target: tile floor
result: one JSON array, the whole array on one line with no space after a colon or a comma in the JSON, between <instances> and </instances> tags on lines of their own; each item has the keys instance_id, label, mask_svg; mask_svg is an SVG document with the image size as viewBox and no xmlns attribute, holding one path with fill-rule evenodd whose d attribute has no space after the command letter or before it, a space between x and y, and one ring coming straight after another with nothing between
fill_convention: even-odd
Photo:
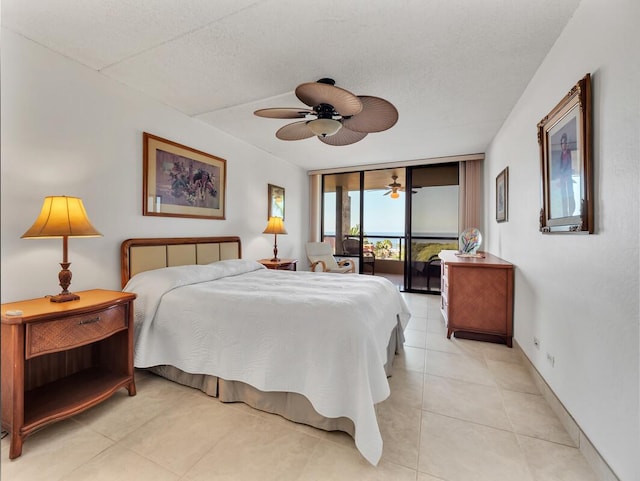
<instances>
[{"instance_id":1,"label":"tile floor","mask_svg":"<svg viewBox=\"0 0 640 481\"><path fill-rule=\"evenodd\" d=\"M408 325L404 352L395 357L390 398L376 406L384 442L383 458L377 467L370 466L358 453L351 438L343 433L327 433L254 410L242 404L223 404L193 389L186 388L142 371L136 373L138 394L130 399L123 390L102 404L75 417L46 427L26 439L22 457L8 461L8 437L1 441L1 480L6 481L96 481L131 480L140 481L280 480L546 481L593 481L597 479L529 377L516 351L501 345L453 339L447 341L438 306L439 297L403 293L414 314Z\"/></svg>"}]
</instances>

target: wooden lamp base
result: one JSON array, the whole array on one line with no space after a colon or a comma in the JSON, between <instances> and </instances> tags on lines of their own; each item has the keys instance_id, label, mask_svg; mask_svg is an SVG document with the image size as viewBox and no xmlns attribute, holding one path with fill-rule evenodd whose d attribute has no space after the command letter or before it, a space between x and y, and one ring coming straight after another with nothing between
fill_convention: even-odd
<instances>
[{"instance_id":1,"label":"wooden lamp base","mask_svg":"<svg viewBox=\"0 0 640 481\"><path fill-rule=\"evenodd\" d=\"M66 262L66 250L65 248L64 262L60 263L62 269L59 273L59 277L60 285L63 289L61 293L57 295L53 296L49 298L51 302L55 302L59 303L64 302L81 299L77 294L69 292L68 288L71 282L72 272L67 268L70 266L70 262Z\"/></svg>"}]
</instances>

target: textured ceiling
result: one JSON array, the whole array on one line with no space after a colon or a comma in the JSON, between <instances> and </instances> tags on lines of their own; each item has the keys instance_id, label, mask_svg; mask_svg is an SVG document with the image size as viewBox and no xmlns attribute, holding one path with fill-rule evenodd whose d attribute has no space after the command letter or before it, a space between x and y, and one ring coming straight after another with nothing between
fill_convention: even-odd
<instances>
[{"instance_id":1,"label":"textured ceiling","mask_svg":"<svg viewBox=\"0 0 640 481\"><path fill-rule=\"evenodd\" d=\"M580 1L575 0L238 0L2 0L2 26L213 126L307 170L409 160L484 152ZM372 134L354 145L337 147L324 144L314 137L299 141L282 141L275 138L276 129L292 121L254 117L255 109L271 107L305 107L292 93L297 85L324 77L334 78L337 85L358 95L374 95L390 101L399 110L399 122L390 130Z\"/></svg>"}]
</instances>

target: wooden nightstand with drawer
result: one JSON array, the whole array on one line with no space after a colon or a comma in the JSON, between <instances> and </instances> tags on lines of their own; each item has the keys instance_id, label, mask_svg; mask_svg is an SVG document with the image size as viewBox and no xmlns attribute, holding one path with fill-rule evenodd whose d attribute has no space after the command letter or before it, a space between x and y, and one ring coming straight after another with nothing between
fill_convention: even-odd
<instances>
[{"instance_id":1,"label":"wooden nightstand with drawer","mask_svg":"<svg viewBox=\"0 0 640 481\"><path fill-rule=\"evenodd\" d=\"M95 405L108 398L120 388L126 388L131 397L136 394L133 370L133 304L136 294L106 290L91 290L77 293L81 299L62 303L54 303L45 298L2 304L1 330L2 428L11 433L11 441L9 457L13 459L21 455L24 439L38 429L51 422L70 417Z\"/></svg>"},{"instance_id":2,"label":"wooden nightstand with drawer","mask_svg":"<svg viewBox=\"0 0 640 481\"><path fill-rule=\"evenodd\" d=\"M261 259L257 261L262 264L269 269L276 270L286 270L297 271L297 259L279 259L275 261L271 259Z\"/></svg>"}]
</instances>

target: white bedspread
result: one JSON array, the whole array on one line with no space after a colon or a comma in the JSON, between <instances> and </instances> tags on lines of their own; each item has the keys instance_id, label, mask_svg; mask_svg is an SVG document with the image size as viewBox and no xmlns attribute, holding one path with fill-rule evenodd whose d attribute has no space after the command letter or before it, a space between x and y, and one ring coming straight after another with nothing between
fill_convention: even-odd
<instances>
[{"instance_id":1,"label":"white bedspread","mask_svg":"<svg viewBox=\"0 0 640 481\"><path fill-rule=\"evenodd\" d=\"M369 462L376 465L382 455L382 440L373 406L388 397L390 392L384 368L390 336L399 316L403 330L410 315L406 303L396 288L385 278L361 275L280 271L268 270L255 261L233 260L217 262L209 265L173 267L140 273L131 279L124 290L138 294L135 304L135 366L142 368L168 364L190 373L211 374L225 379L245 382L263 391L295 392L306 396L318 412L326 417L348 417L355 423L355 445Z\"/></svg>"}]
</instances>

